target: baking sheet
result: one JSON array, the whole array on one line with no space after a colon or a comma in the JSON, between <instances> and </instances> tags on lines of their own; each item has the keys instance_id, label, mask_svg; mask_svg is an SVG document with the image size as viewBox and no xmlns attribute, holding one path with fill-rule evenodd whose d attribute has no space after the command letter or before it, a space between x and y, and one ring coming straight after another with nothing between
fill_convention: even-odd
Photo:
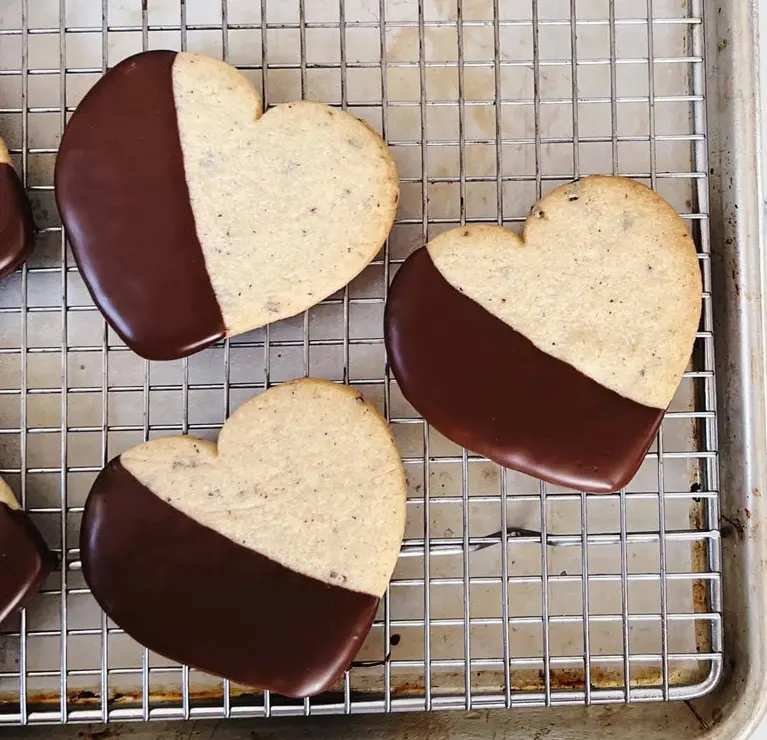
<instances>
[{"instance_id":1,"label":"baking sheet","mask_svg":"<svg viewBox=\"0 0 767 740\"><path fill-rule=\"evenodd\" d=\"M0 286L0 470L66 564L27 611L0 636L0 720L291 713L602 702L688 698L710 691L721 672L721 641L718 504L710 280L701 3L658 0L649 3L474 1L459 3L345 0L192 2L62 2L9 0L0 9L0 128L26 181L42 233L28 268ZM65 118L105 68L143 48L183 48L225 58L244 69L270 105L304 97L346 107L386 135L403 182L400 214L387 247L350 287L303 315L203 351L186 362L146 363L125 349L97 313L64 246L51 186L55 152ZM308 374L353 384L390 417L409 475L407 540L388 597L358 659L383 664L353 668L329 695L298 703L232 686L148 653L102 617L79 573L78 524L89 484L104 461L146 438L182 432L213 439L228 413L268 385ZM461 450L423 423L402 397L386 366L381 327L386 286L403 258L439 231L467 221L499 222L518 230L534 199L573 177L593 172L624 173L652 185L682 213L699 245L704 279L704 311L694 358L657 441L634 482L621 495L589 496L544 485ZM509 526L544 533L503 541L474 553L470 548Z\"/></svg>"}]
</instances>

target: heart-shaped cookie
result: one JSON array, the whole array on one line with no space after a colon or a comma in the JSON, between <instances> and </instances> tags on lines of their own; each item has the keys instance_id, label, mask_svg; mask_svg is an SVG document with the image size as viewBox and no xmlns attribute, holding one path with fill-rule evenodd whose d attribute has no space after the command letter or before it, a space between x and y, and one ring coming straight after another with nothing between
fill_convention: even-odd
<instances>
[{"instance_id":1,"label":"heart-shaped cookie","mask_svg":"<svg viewBox=\"0 0 767 740\"><path fill-rule=\"evenodd\" d=\"M11 490L4 481L0 478L0 625L35 593L40 585L55 566L55 558L48 548L39 532L19 505Z\"/></svg>"},{"instance_id":2,"label":"heart-shaped cookie","mask_svg":"<svg viewBox=\"0 0 767 740\"><path fill-rule=\"evenodd\" d=\"M374 258L392 227L399 195L396 167L383 141L372 129L349 114L317 103L301 102L277 106L262 116L261 96L241 73L221 61L193 54L159 51L138 54L120 63L95 85L76 109L62 137L55 172L56 198L78 265L95 301L115 330L136 353L153 360L183 357L225 336L235 335L302 312L346 285Z\"/></svg>"},{"instance_id":3,"label":"heart-shaped cookie","mask_svg":"<svg viewBox=\"0 0 767 740\"><path fill-rule=\"evenodd\" d=\"M112 460L97 478L86 503L81 532L82 569L93 594L108 615L138 641L162 655L236 681L298 697L322 692L348 667L366 637L397 560L404 529L406 487L401 460L384 419L358 392L325 381L301 380L275 387L241 406L222 428L217 445L187 437L171 437L145 443Z\"/></svg>"},{"instance_id":4,"label":"heart-shaped cookie","mask_svg":"<svg viewBox=\"0 0 767 740\"><path fill-rule=\"evenodd\" d=\"M385 336L391 365L403 393L422 415L447 437L508 467L576 489L603 493L621 488L633 477L650 445L689 360L700 316L701 280L695 247L682 220L664 200L641 184L621 177L593 176L556 189L537 203L527 220L522 237L497 226L467 226L445 232L409 257L392 282L386 307Z\"/></svg>"},{"instance_id":5,"label":"heart-shaped cookie","mask_svg":"<svg viewBox=\"0 0 767 740\"><path fill-rule=\"evenodd\" d=\"M23 186L14 168L7 147L0 137L0 277L7 275L24 262L33 246L34 227L31 208Z\"/></svg>"}]
</instances>

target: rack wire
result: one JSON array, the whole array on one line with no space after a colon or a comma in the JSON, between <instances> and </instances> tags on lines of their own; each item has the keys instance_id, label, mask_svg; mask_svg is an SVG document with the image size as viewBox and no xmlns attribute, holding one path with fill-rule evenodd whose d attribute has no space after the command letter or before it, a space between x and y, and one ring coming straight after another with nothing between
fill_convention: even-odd
<instances>
[{"instance_id":1,"label":"rack wire","mask_svg":"<svg viewBox=\"0 0 767 740\"><path fill-rule=\"evenodd\" d=\"M34 603L0 634L0 723L380 712L419 709L511 707L690 699L712 690L722 671L721 569L709 240L703 0L420 0L93 0L4 0L0 12L0 126L30 195L41 234L30 263L0 285L0 471L63 561ZM87 294L70 255L53 200L52 167L66 118L97 78L126 55L148 48L189 49L224 58L246 72L270 105L306 96L348 109L383 133L398 163L402 182L401 210L390 240L367 270L347 288L300 316L225 342L182 362L148 363L134 356L106 326ZM212 438L233 408L270 385L306 374L353 384L379 405L390 420L409 475L408 523L402 557L368 640L354 665L332 691L300 702L234 685L164 660L138 645L101 614L81 577L77 533L85 496L96 473L109 458L148 438L179 432ZM691 366L635 481L620 493L593 497L540 483L454 446L426 424L404 400L386 364L381 319L390 278L407 255L444 228L478 220L519 229L532 202L562 182L592 172L625 174L650 184L678 209L696 239L703 278L703 313Z\"/></svg>"}]
</instances>

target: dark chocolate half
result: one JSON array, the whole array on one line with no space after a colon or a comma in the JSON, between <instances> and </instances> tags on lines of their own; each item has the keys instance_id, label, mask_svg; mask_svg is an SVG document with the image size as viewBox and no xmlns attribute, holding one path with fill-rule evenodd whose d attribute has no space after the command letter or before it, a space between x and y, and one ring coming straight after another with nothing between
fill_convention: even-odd
<instances>
[{"instance_id":1,"label":"dark chocolate half","mask_svg":"<svg viewBox=\"0 0 767 740\"><path fill-rule=\"evenodd\" d=\"M94 300L112 327L135 352L148 359L165 360L186 356L225 336L225 325L206 269L203 253L198 239L185 176L172 87L172 65L177 53L170 51L152 51L129 57L106 74L89 92L77 108L65 130L56 162L55 183L57 202L78 266Z\"/></svg>"},{"instance_id":2,"label":"dark chocolate half","mask_svg":"<svg viewBox=\"0 0 767 740\"><path fill-rule=\"evenodd\" d=\"M17 609L24 604L38 589L42 582L55 566L55 558L48 548L39 532L24 511L11 508L6 503L0 503L0 625Z\"/></svg>"},{"instance_id":3,"label":"dark chocolate half","mask_svg":"<svg viewBox=\"0 0 767 740\"><path fill-rule=\"evenodd\" d=\"M506 466L559 485L590 492L612 492L626 485L638 469L660 425L664 411L635 403L595 382L570 365L536 348L529 340L449 284L435 266L426 247L412 254L397 272L390 289L385 312L385 338L390 364L403 394L425 419L449 439Z\"/></svg>"},{"instance_id":4,"label":"dark chocolate half","mask_svg":"<svg viewBox=\"0 0 767 740\"><path fill-rule=\"evenodd\" d=\"M0 277L7 275L23 263L32 249L34 238L34 226L31 208L24 188L14 168L9 163L0 163Z\"/></svg>"},{"instance_id":5,"label":"dark chocolate half","mask_svg":"<svg viewBox=\"0 0 767 740\"><path fill-rule=\"evenodd\" d=\"M90 492L84 512L80 544L84 575L97 601L116 624L148 648L171 659L250 686L270 689L287 696L302 697L325 691L347 669L369 631L379 603L379 598L330 585L297 573L199 523L169 505L136 480L115 457L98 476Z\"/></svg>"}]
</instances>

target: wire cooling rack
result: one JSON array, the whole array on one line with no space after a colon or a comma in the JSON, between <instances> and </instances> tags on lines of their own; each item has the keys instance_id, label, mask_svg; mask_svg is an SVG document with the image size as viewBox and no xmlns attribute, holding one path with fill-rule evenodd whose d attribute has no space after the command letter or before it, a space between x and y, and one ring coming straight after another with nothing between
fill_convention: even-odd
<instances>
[{"instance_id":1,"label":"wire cooling rack","mask_svg":"<svg viewBox=\"0 0 767 740\"><path fill-rule=\"evenodd\" d=\"M4 0L0 8L0 126L33 201L41 236L28 266L0 285L0 469L63 562L31 606L0 635L0 723L395 711L407 709L505 707L689 699L713 688L722 670L721 587L706 158L703 0L243 0ZM184 362L146 363L125 348L94 309L69 253L54 203L52 173L60 133L76 104L104 71L132 52L163 47L205 52L236 64L262 91L267 105L307 96L347 108L385 134L400 168L402 206L389 243L359 279L308 313L210 348ZM212 439L231 410L269 385L306 374L351 383L380 405L391 422L409 474L407 538L389 591L358 661L331 692L302 702L241 688L167 661L138 646L101 614L81 577L77 533L87 488L106 459L145 439L182 431ZM389 280L406 255L444 228L471 220L519 227L534 200L560 183L590 172L623 173L652 185L678 209L697 241L704 282L704 308L693 360L647 459L628 490L596 497L547 486L460 449L429 428L402 397L385 361L381 320Z\"/></svg>"}]
</instances>

